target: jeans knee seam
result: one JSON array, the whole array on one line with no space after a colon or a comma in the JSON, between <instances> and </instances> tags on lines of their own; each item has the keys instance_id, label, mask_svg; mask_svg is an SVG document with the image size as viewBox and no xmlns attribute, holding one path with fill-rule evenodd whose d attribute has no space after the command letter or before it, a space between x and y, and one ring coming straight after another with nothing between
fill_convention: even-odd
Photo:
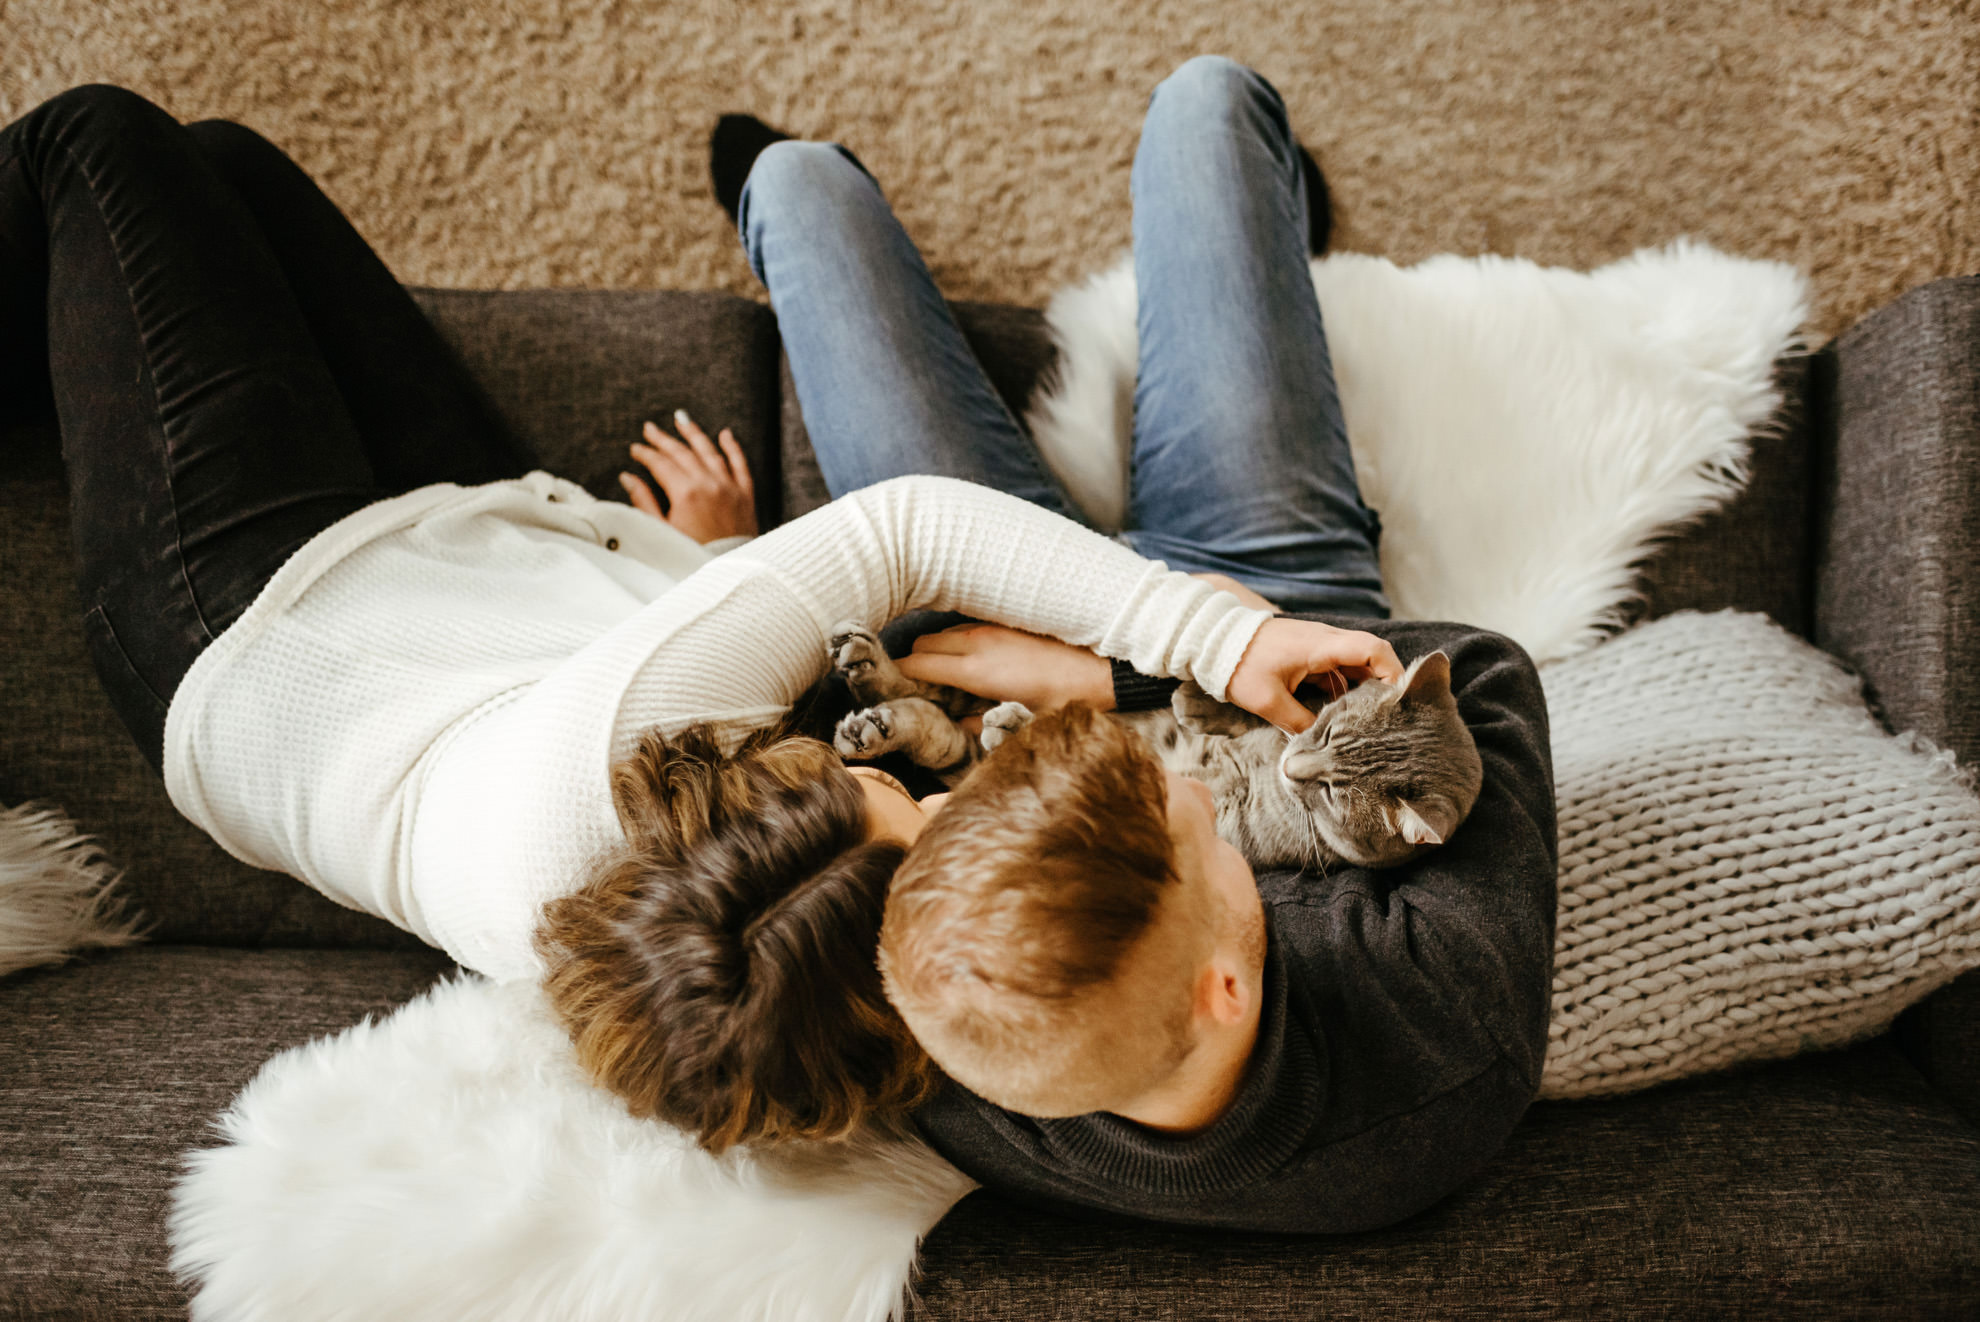
<instances>
[{"instance_id":1,"label":"jeans knee seam","mask_svg":"<svg viewBox=\"0 0 1980 1322\"><path fill-rule=\"evenodd\" d=\"M123 644L121 636L104 605L99 601L85 612L85 618L94 617L100 622L106 636L131 676L162 709L169 708L169 700L159 695L155 687L139 669L128 648Z\"/></svg>"}]
</instances>

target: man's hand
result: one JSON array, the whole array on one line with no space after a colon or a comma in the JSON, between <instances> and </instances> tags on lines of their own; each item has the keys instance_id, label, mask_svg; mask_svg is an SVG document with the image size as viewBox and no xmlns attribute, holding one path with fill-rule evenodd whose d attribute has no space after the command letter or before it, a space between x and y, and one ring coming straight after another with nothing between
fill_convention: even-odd
<instances>
[{"instance_id":1,"label":"man's hand","mask_svg":"<svg viewBox=\"0 0 1980 1322\"><path fill-rule=\"evenodd\" d=\"M1050 710L1077 701L1108 711L1113 706L1112 670L1107 660L1088 650L1051 638L995 624L967 624L924 635L915 641L911 654L898 660L898 667L907 677L921 682L948 685L994 701L1018 701L1034 711Z\"/></svg>"},{"instance_id":2,"label":"man's hand","mask_svg":"<svg viewBox=\"0 0 1980 1322\"><path fill-rule=\"evenodd\" d=\"M1403 669L1389 643L1370 633L1337 629L1322 623L1278 617L1263 623L1234 670L1227 692L1230 700L1292 735L1310 727L1315 717L1294 695L1301 684L1313 678L1324 684L1335 698L1360 680L1373 677L1392 684L1400 681Z\"/></svg>"},{"instance_id":3,"label":"man's hand","mask_svg":"<svg viewBox=\"0 0 1980 1322\"><path fill-rule=\"evenodd\" d=\"M753 482L744 454L730 429L719 432L719 447L682 411L677 410L673 418L684 440L668 434L649 421L642 428L647 444L632 444L629 452L650 474L670 503L664 514L649 484L629 472L621 472L620 481L634 507L668 523L702 545L729 536L752 536L757 532Z\"/></svg>"}]
</instances>

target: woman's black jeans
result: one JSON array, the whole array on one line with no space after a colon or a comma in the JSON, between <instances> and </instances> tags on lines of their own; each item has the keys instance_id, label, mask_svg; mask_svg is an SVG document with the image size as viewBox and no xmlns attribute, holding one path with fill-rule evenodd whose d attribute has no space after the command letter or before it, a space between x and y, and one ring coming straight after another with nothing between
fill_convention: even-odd
<instances>
[{"instance_id":1,"label":"woman's black jeans","mask_svg":"<svg viewBox=\"0 0 1980 1322\"><path fill-rule=\"evenodd\" d=\"M520 475L536 465L407 294L339 212L294 163L253 131L219 120L184 126L132 92L93 85L59 95L0 132L0 412L44 413L52 389L70 492L84 626L93 662L116 710L154 767L162 769L165 708L196 656L242 613L279 566L308 539L358 507L434 481L478 483Z\"/></svg>"}]
</instances>

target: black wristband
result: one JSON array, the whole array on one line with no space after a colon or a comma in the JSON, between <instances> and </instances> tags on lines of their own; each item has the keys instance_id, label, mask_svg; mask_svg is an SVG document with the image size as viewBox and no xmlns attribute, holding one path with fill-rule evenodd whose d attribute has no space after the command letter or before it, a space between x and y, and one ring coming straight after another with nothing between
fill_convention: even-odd
<instances>
[{"instance_id":1,"label":"black wristband","mask_svg":"<svg viewBox=\"0 0 1980 1322\"><path fill-rule=\"evenodd\" d=\"M1172 678L1157 678L1140 674L1129 662L1111 658L1110 663L1116 711L1124 712L1151 710L1168 705L1171 695L1182 681Z\"/></svg>"}]
</instances>

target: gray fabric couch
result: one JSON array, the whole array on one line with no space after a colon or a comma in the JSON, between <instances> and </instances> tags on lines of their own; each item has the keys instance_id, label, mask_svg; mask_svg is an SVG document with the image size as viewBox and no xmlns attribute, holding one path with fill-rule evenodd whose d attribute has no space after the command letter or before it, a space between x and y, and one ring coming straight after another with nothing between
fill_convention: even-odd
<instances>
[{"instance_id":1,"label":"gray fabric couch","mask_svg":"<svg viewBox=\"0 0 1980 1322\"><path fill-rule=\"evenodd\" d=\"M928 1318L1693 1317L1749 1316L1970 1317L1980 1311L1980 977L1968 976L1865 1045L1601 1102L1536 1105L1485 1175L1431 1211L1381 1233L1317 1240L1217 1236L1052 1221L980 1193L966 1200L927 1241L921 1295ZM14 420L0 438L0 801L53 800L102 838L154 926L150 944L0 981L0 1318L181 1318L187 1297L167 1271L163 1217L182 1152L210 1141L208 1123L271 1054L399 1005L447 971L449 961L379 921L337 908L294 880L241 867L177 815L98 692L81 642L53 423ZM1859 667L1888 719L1980 760L1980 278L1916 289L1813 356L1780 366L1791 404L1756 452L1754 482L1734 504L1667 544L1644 570L1645 612L1729 606L1763 610ZM430 313L549 467L607 495L639 422L681 406L752 444L768 517L799 513L824 499L768 311L748 301L711 293L421 291ZM1052 355L1033 310L965 305L964 324L1006 397L1021 402Z\"/></svg>"}]
</instances>

